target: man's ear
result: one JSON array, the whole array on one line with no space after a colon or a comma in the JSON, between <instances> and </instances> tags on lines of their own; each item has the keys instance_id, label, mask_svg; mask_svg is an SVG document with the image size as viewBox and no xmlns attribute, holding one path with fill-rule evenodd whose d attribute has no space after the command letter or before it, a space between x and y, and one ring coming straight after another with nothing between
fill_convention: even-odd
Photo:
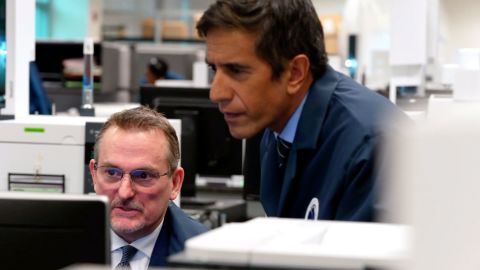
<instances>
[{"instance_id":1,"label":"man's ear","mask_svg":"<svg viewBox=\"0 0 480 270\"><path fill-rule=\"evenodd\" d=\"M173 173L172 178L172 190L170 196L170 200L175 200L179 194L180 193L183 182L184 176L184 171L182 167L177 167Z\"/></svg>"},{"instance_id":2,"label":"man's ear","mask_svg":"<svg viewBox=\"0 0 480 270\"><path fill-rule=\"evenodd\" d=\"M95 189L97 178L96 171L94 167L96 162L94 159L91 159L89 163L89 170L92 177L92 183L91 183Z\"/></svg>"},{"instance_id":3,"label":"man's ear","mask_svg":"<svg viewBox=\"0 0 480 270\"><path fill-rule=\"evenodd\" d=\"M289 73L288 82L288 89L287 87L288 94L293 95L302 89L305 83L308 79L310 75L310 63L308 57L304 54L299 54L292 59L288 65L288 75Z\"/></svg>"}]
</instances>

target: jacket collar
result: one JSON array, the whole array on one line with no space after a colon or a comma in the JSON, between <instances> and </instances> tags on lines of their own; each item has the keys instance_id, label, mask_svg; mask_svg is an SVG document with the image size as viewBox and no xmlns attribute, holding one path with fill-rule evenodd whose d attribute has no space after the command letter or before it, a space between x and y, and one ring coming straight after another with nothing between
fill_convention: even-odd
<instances>
[{"instance_id":1,"label":"jacket collar","mask_svg":"<svg viewBox=\"0 0 480 270\"><path fill-rule=\"evenodd\" d=\"M302 112L295 136L295 142L294 144L296 149L306 149L315 148L327 111L330 100L339 81L339 76L335 70L328 65L325 74L313 83L309 90L309 94Z\"/></svg>"}]
</instances>

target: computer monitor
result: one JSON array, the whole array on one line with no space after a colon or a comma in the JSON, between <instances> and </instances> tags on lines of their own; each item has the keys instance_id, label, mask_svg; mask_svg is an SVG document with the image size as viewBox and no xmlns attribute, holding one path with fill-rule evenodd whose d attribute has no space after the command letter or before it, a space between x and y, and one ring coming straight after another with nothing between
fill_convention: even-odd
<instances>
[{"instance_id":1,"label":"computer monitor","mask_svg":"<svg viewBox=\"0 0 480 270\"><path fill-rule=\"evenodd\" d=\"M2 269L59 269L72 264L81 263L110 264L110 238L108 201L107 197L92 195L53 194L15 192L0 193L0 248L1 260L0 264Z\"/></svg>"},{"instance_id":2,"label":"computer monitor","mask_svg":"<svg viewBox=\"0 0 480 270\"><path fill-rule=\"evenodd\" d=\"M37 41L35 45L35 61L38 67L38 69L43 79L47 81L60 81L64 80L63 73L63 61L67 59L76 58L83 58L83 42L79 41ZM94 62L101 66L102 54L102 47L100 43L94 43Z\"/></svg>"},{"instance_id":3,"label":"computer monitor","mask_svg":"<svg viewBox=\"0 0 480 270\"><path fill-rule=\"evenodd\" d=\"M205 176L229 177L232 175L238 175L242 174L242 141L234 138L231 136L226 123L216 104L212 103L209 99L209 88L181 87L172 87L142 86L140 89L140 103L155 109L160 112L164 113L167 118L174 118L182 120L182 126L181 149L182 155L181 162L182 166L185 170L185 177L182 192L182 196L195 196L195 180L196 174Z\"/></svg>"}]
</instances>

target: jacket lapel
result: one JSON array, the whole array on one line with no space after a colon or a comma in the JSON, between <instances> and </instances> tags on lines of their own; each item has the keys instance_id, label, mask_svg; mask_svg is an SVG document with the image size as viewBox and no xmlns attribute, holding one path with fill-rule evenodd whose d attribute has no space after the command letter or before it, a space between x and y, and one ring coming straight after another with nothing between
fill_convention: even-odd
<instances>
[{"instance_id":1,"label":"jacket lapel","mask_svg":"<svg viewBox=\"0 0 480 270\"><path fill-rule=\"evenodd\" d=\"M161 230L154 247L151 257L149 266L163 266L167 265L166 258L170 253L169 251L170 241L170 227L171 223L170 216L166 213L164 220Z\"/></svg>"},{"instance_id":2,"label":"jacket lapel","mask_svg":"<svg viewBox=\"0 0 480 270\"><path fill-rule=\"evenodd\" d=\"M274 201L279 203L274 206L268 206L276 211L272 213L277 216L282 216L291 187L296 175L298 155L297 154L299 149L316 149L318 141L325 116L327 115L328 106L334 91L337 86L339 78L337 73L328 65L326 72L322 78L314 82L311 87L298 124L294 141L291 148L285 170L285 173L279 197ZM262 168L267 168L266 171L271 173L270 181L276 180L276 174L277 170L273 167L266 167L262 166ZM270 143L269 149L275 149L275 144ZM262 180L267 179L268 173L264 177L262 169ZM263 190L264 193L273 192L270 190ZM266 211L268 216L273 214ZM276 186L271 183L268 186ZM261 165L267 165L266 163Z\"/></svg>"},{"instance_id":3,"label":"jacket lapel","mask_svg":"<svg viewBox=\"0 0 480 270\"><path fill-rule=\"evenodd\" d=\"M260 193L262 204L267 215L268 216L275 216L278 211L279 201L281 190L281 186L277 183L279 182L278 175L278 154L277 154L273 132L267 130L264 136L268 136L266 142L266 148L262 159L261 168L261 183Z\"/></svg>"},{"instance_id":4,"label":"jacket lapel","mask_svg":"<svg viewBox=\"0 0 480 270\"><path fill-rule=\"evenodd\" d=\"M290 150L286 165L284 177L283 182L283 184L281 188L281 193L278 205L277 214L277 216L282 216L282 212L284 208L290 188L291 185L295 175L296 170L297 158L297 153L296 149L292 146Z\"/></svg>"}]
</instances>

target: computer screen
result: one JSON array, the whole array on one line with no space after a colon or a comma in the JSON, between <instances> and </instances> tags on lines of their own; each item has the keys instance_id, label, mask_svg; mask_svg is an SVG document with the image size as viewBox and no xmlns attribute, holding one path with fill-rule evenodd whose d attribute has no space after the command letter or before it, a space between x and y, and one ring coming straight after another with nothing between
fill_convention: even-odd
<instances>
[{"instance_id":1,"label":"computer screen","mask_svg":"<svg viewBox=\"0 0 480 270\"><path fill-rule=\"evenodd\" d=\"M231 136L226 123L216 104L212 103L209 99L209 88L179 87L168 87L142 86L140 89L140 103L155 109L160 112L164 113L167 118L182 119L181 158L181 162L182 166L185 170L185 175L184 184L182 190L182 196L195 196L195 178L196 174L205 176L229 177L232 175L238 175L242 174L242 141L234 138Z\"/></svg>"},{"instance_id":2,"label":"computer screen","mask_svg":"<svg viewBox=\"0 0 480 270\"><path fill-rule=\"evenodd\" d=\"M35 47L35 61L38 67L38 69L44 81L60 81L64 80L63 73L64 68L63 64L63 60L75 58L79 59L83 58L83 42L79 41L37 41ZM94 62L101 66L102 54L102 47L100 43L94 43Z\"/></svg>"},{"instance_id":3,"label":"computer screen","mask_svg":"<svg viewBox=\"0 0 480 270\"><path fill-rule=\"evenodd\" d=\"M110 264L110 238L108 201L106 197L90 195L52 194L16 192L5 192L0 194L0 248L1 260L0 264L2 269L59 269L72 264L79 263Z\"/></svg>"}]
</instances>

